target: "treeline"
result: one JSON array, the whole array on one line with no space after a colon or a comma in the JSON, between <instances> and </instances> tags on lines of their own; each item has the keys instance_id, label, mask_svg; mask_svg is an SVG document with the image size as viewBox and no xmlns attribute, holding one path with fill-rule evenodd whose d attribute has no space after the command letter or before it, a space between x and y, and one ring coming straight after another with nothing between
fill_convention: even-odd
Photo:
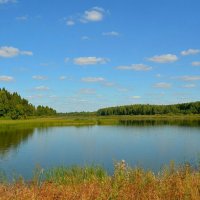
<instances>
[{"instance_id":1,"label":"treeline","mask_svg":"<svg viewBox=\"0 0 200 200\"><path fill-rule=\"evenodd\" d=\"M0 87L0 117L7 117L12 119L16 119L25 118L29 116L46 116L55 115L56 113L57 112L53 109L47 106L40 106L36 107L29 103L27 99L21 98L21 96L17 93L16 92L12 93L8 92L5 88L1 89Z\"/></svg>"},{"instance_id":2,"label":"treeline","mask_svg":"<svg viewBox=\"0 0 200 200\"><path fill-rule=\"evenodd\" d=\"M166 114L200 114L200 102L194 102L190 103L186 103L170 105L157 105L141 104L131 105L112 107L100 109L97 112L97 114L102 116L111 115L147 115Z\"/></svg>"}]
</instances>

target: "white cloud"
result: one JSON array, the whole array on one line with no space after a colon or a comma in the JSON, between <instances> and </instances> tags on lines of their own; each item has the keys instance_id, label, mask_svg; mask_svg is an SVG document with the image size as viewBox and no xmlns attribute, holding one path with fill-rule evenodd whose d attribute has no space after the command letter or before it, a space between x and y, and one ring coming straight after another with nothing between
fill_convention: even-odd
<instances>
[{"instance_id":1,"label":"white cloud","mask_svg":"<svg viewBox=\"0 0 200 200\"><path fill-rule=\"evenodd\" d=\"M98 22L102 21L104 19L106 12L103 8L97 7L93 7L93 8L86 10L82 13L80 13L82 14L78 13L73 16L68 17L70 18L64 18L65 21L67 26L72 26L78 23L78 22L81 23Z\"/></svg>"},{"instance_id":2,"label":"white cloud","mask_svg":"<svg viewBox=\"0 0 200 200\"><path fill-rule=\"evenodd\" d=\"M28 16L19 16L15 18L17 19L15 20L22 21L27 21L28 20Z\"/></svg>"},{"instance_id":3,"label":"white cloud","mask_svg":"<svg viewBox=\"0 0 200 200\"><path fill-rule=\"evenodd\" d=\"M65 76L60 76L59 79L62 80L66 80L68 78Z\"/></svg>"},{"instance_id":4,"label":"white cloud","mask_svg":"<svg viewBox=\"0 0 200 200\"><path fill-rule=\"evenodd\" d=\"M200 66L200 61L194 61L196 62L192 62L192 66Z\"/></svg>"},{"instance_id":5,"label":"white cloud","mask_svg":"<svg viewBox=\"0 0 200 200\"><path fill-rule=\"evenodd\" d=\"M101 34L104 36L119 36L120 34L119 33L115 31L110 31L112 32L105 32Z\"/></svg>"},{"instance_id":6,"label":"white cloud","mask_svg":"<svg viewBox=\"0 0 200 200\"><path fill-rule=\"evenodd\" d=\"M132 96L131 99L140 99L142 97L140 96Z\"/></svg>"},{"instance_id":7,"label":"white cloud","mask_svg":"<svg viewBox=\"0 0 200 200\"><path fill-rule=\"evenodd\" d=\"M91 65L100 64L104 64L109 61L107 60L109 59L104 58L90 57L78 57L80 58L75 58L74 61L75 64L80 65Z\"/></svg>"},{"instance_id":8,"label":"white cloud","mask_svg":"<svg viewBox=\"0 0 200 200\"><path fill-rule=\"evenodd\" d=\"M144 65L145 64L132 64L134 65L126 66L119 66L115 69L122 70L127 70L142 71L147 71L152 70L152 67Z\"/></svg>"},{"instance_id":9,"label":"white cloud","mask_svg":"<svg viewBox=\"0 0 200 200\"><path fill-rule=\"evenodd\" d=\"M156 75L157 78L161 78L163 76L160 74L156 74Z\"/></svg>"},{"instance_id":10,"label":"white cloud","mask_svg":"<svg viewBox=\"0 0 200 200\"><path fill-rule=\"evenodd\" d=\"M178 57L176 55L170 54L165 54L163 55L158 55L160 56L157 55L148 59L150 61L158 63L170 63L174 62L178 60Z\"/></svg>"},{"instance_id":11,"label":"white cloud","mask_svg":"<svg viewBox=\"0 0 200 200\"><path fill-rule=\"evenodd\" d=\"M37 94L35 95L27 96L27 98L32 99L44 98L45 96L41 94Z\"/></svg>"},{"instance_id":12,"label":"white cloud","mask_svg":"<svg viewBox=\"0 0 200 200\"><path fill-rule=\"evenodd\" d=\"M16 3L18 1L14 0L0 0L0 4L12 3Z\"/></svg>"},{"instance_id":13,"label":"white cloud","mask_svg":"<svg viewBox=\"0 0 200 200\"><path fill-rule=\"evenodd\" d=\"M59 79L62 80L72 80L74 78L67 76L69 77L62 75L64 76L60 76Z\"/></svg>"},{"instance_id":14,"label":"white cloud","mask_svg":"<svg viewBox=\"0 0 200 200\"><path fill-rule=\"evenodd\" d=\"M95 22L102 21L104 17L104 9L102 8L97 7L93 7L92 9L85 11L83 15L80 20L83 23L91 22Z\"/></svg>"},{"instance_id":15,"label":"white cloud","mask_svg":"<svg viewBox=\"0 0 200 200\"><path fill-rule=\"evenodd\" d=\"M116 84L112 82L105 81L104 83L103 81L103 86L108 87L114 87Z\"/></svg>"},{"instance_id":16,"label":"white cloud","mask_svg":"<svg viewBox=\"0 0 200 200\"><path fill-rule=\"evenodd\" d=\"M153 86L156 88L161 88L166 89L171 87L171 84L170 83L160 82L161 83L157 83Z\"/></svg>"},{"instance_id":17,"label":"white cloud","mask_svg":"<svg viewBox=\"0 0 200 200\"><path fill-rule=\"evenodd\" d=\"M20 51L20 54L23 55L32 56L34 54L30 51Z\"/></svg>"},{"instance_id":18,"label":"white cloud","mask_svg":"<svg viewBox=\"0 0 200 200\"><path fill-rule=\"evenodd\" d=\"M34 54L30 51L22 51L17 48L13 47L3 46L4 47L0 47L0 57L9 58L14 57L20 55L24 55L31 56Z\"/></svg>"},{"instance_id":19,"label":"white cloud","mask_svg":"<svg viewBox=\"0 0 200 200\"><path fill-rule=\"evenodd\" d=\"M39 86L34 88L36 89L34 90L42 91L46 91L50 89L49 87L45 86Z\"/></svg>"},{"instance_id":20,"label":"white cloud","mask_svg":"<svg viewBox=\"0 0 200 200\"><path fill-rule=\"evenodd\" d=\"M31 77L34 79L37 80L47 80L48 78L46 76L36 75Z\"/></svg>"},{"instance_id":21,"label":"white cloud","mask_svg":"<svg viewBox=\"0 0 200 200\"><path fill-rule=\"evenodd\" d=\"M176 77L179 79L183 81L196 81L200 80L200 76L182 76L180 77Z\"/></svg>"},{"instance_id":22,"label":"white cloud","mask_svg":"<svg viewBox=\"0 0 200 200\"><path fill-rule=\"evenodd\" d=\"M82 94L96 94L96 90L91 88L82 88L82 90L81 88L79 92Z\"/></svg>"},{"instance_id":23,"label":"white cloud","mask_svg":"<svg viewBox=\"0 0 200 200\"><path fill-rule=\"evenodd\" d=\"M192 55L200 53L200 50L198 49L187 49L189 50L182 51L181 54L183 56Z\"/></svg>"},{"instance_id":24,"label":"white cloud","mask_svg":"<svg viewBox=\"0 0 200 200\"><path fill-rule=\"evenodd\" d=\"M84 82L101 82L105 81L105 79L101 77L87 77L80 79Z\"/></svg>"},{"instance_id":25,"label":"white cloud","mask_svg":"<svg viewBox=\"0 0 200 200\"><path fill-rule=\"evenodd\" d=\"M67 20L66 23L67 26L71 26L75 25L75 21L71 20Z\"/></svg>"},{"instance_id":26,"label":"white cloud","mask_svg":"<svg viewBox=\"0 0 200 200\"><path fill-rule=\"evenodd\" d=\"M197 86L194 84L187 84L182 87L186 88L195 88Z\"/></svg>"},{"instance_id":27,"label":"white cloud","mask_svg":"<svg viewBox=\"0 0 200 200\"><path fill-rule=\"evenodd\" d=\"M81 39L84 40L88 40L91 39L87 36L82 36Z\"/></svg>"},{"instance_id":28,"label":"white cloud","mask_svg":"<svg viewBox=\"0 0 200 200\"><path fill-rule=\"evenodd\" d=\"M0 82L10 82L14 80L14 78L10 76L8 76L2 75L4 76L0 76Z\"/></svg>"}]
</instances>

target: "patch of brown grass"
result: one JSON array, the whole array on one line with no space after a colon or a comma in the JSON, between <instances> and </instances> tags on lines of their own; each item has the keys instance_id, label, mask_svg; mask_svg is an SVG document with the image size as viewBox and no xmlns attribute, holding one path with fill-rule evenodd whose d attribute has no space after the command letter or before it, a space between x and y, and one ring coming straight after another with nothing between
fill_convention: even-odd
<instances>
[{"instance_id":1,"label":"patch of brown grass","mask_svg":"<svg viewBox=\"0 0 200 200\"><path fill-rule=\"evenodd\" d=\"M45 181L40 185L33 182L29 183L20 182L12 184L0 184L0 199L3 200L76 200L200 200L200 172L192 170L190 166L187 165L183 167L176 169L172 167L167 170L163 170L160 174L156 175L150 171L145 171L141 169L129 169L124 162L123 162L117 165L113 176L106 176L100 179L97 175L90 179L65 183L58 183L50 181Z\"/></svg>"}]
</instances>

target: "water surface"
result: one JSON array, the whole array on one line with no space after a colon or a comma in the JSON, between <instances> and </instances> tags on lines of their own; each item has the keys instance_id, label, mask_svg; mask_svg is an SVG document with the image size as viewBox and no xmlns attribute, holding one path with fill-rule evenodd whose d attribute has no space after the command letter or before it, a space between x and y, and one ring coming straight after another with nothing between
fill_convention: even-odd
<instances>
[{"instance_id":1,"label":"water surface","mask_svg":"<svg viewBox=\"0 0 200 200\"><path fill-rule=\"evenodd\" d=\"M121 125L113 126L94 126L72 127L47 127L43 128L33 127L18 127L8 126L0 128L0 169L3 170L10 176L14 174L20 174L26 178L30 178L35 167L39 165L43 168L47 168L65 165L63 166L79 165L83 166L92 164L104 166L111 174L113 170L113 162L124 159L131 166L139 166L157 171L165 164L169 164L171 160L181 163L188 161L192 163L197 163L200 153L200 127L196 125L182 124L174 125L166 124L138 123L125 122Z\"/></svg>"}]
</instances>

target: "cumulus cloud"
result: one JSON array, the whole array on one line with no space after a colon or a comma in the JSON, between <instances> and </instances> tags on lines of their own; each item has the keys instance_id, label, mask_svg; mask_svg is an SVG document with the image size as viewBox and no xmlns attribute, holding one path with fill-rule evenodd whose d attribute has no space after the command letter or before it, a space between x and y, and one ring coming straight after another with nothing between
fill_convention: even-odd
<instances>
[{"instance_id":1,"label":"cumulus cloud","mask_svg":"<svg viewBox=\"0 0 200 200\"><path fill-rule=\"evenodd\" d=\"M120 35L119 33L115 31L110 31L112 32L103 32L102 35L105 36L115 36L116 37Z\"/></svg>"},{"instance_id":2,"label":"cumulus cloud","mask_svg":"<svg viewBox=\"0 0 200 200\"><path fill-rule=\"evenodd\" d=\"M163 82L159 82L161 83L157 83L153 86L156 88L161 88L166 89L171 87L171 84L169 83Z\"/></svg>"},{"instance_id":3,"label":"cumulus cloud","mask_svg":"<svg viewBox=\"0 0 200 200\"><path fill-rule=\"evenodd\" d=\"M67 20L66 23L67 26L71 26L75 25L75 21L73 20Z\"/></svg>"},{"instance_id":4,"label":"cumulus cloud","mask_svg":"<svg viewBox=\"0 0 200 200\"><path fill-rule=\"evenodd\" d=\"M84 77L86 78L82 78L81 81L86 82L101 82L105 81L105 79L101 77Z\"/></svg>"},{"instance_id":5,"label":"cumulus cloud","mask_svg":"<svg viewBox=\"0 0 200 200\"><path fill-rule=\"evenodd\" d=\"M200 66L200 61L194 61L196 62L192 62L192 66Z\"/></svg>"},{"instance_id":6,"label":"cumulus cloud","mask_svg":"<svg viewBox=\"0 0 200 200\"><path fill-rule=\"evenodd\" d=\"M178 60L178 57L176 55L170 54L164 54L162 55L157 55L150 58L148 58L148 60L153 62L160 63L170 63L174 62Z\"/></svg>"},{"instance_id":7,"label":"cumulus cloud","mask_svg":"<svg viewBox=\"0 0 200 200\"><path fill-rule=\"evenodd\" d=\"M127 70L142 71L147 71L152 70L152 67L144 65L145 64L132 64L134 65L126 66L119 66L115 69L122 70Z\"/></svg>"},{"instance_id":8,"label":"cumulus cloud","mask_svg":"<svg viewBox=\"0 0 200 200\"><path fill-rule=\"evenodd\" d=\"M0 82L10 82L14 80L14 78L10 76L8 76L2 75L4 76L0 76Z\"/></svg>"},{"instance_id":9,"label":"cumulus cloud","mask_svg":"<svg viewBox=\"0 0 200 200\"><path fill-rule=\"evenodd\" d=\"M45 76L37 75L32 76L33 79L38 80L45 80L49 79Z\"/></svg>"},{"instance_id":10,"label":"cumulus cloud","mask_svg":"<svg viewBox=\"0 0 200 200\"><path fill-rule=\"evenodd\" d=\"M176 77L179 79L183 81L196 81L200 80L200 76L179 76L181 77Z\"/></svg>"},{"instance_id":11,"label":"cumulus cloud","mask_svg":"<svg viewBox=\"0 0 200 200\"><path fill-rule=\"evenodd\" d=\"M86 10L82 13L78 13L74 15L69 17L70 18L64 18L65 21L67 26L72 26L78 23L82 23L86 24L84 23L95 22L99 22L103 20L106 14L106 12L103 8L97 7L93 7L93 8Z\"/></svg>"},{"instance_id":12,"label":"cumulus cloud","mask_svg":"<svg viewBox=\"0 0 200 200\"><path fill-rule=\"evenodd\" d=\"M34 54L30 51L24 51L20 50L17 48L13 47L3 46L4 47L0 47L0 57L7 58L16 57L14 56L22 55L31 56Z\"/></svg>"},{"instance_id":13,"label":"cumulus cloud","mask_svg":"<svg viewBox=\"0 0 200 200\"><path fill-rule=\"evenodd\" d=\"M81 65L91 65L100 64L104 64L108 62L108 59L104 58L100 58L99 56L99 58L95 57L78 57L80 58L75 58L74 60L74 64Z\"/></svg>"},{"instance_id":14,"label":"cumulus cloud","mask_svg":"<svg viewBox=\"0 0 200 200\"><path fill-rule=\"evenodd\" d=\"M182 57L183 56L192 55L200 53L200 50L198 49L187 49L189 50L185 50L181 52Z\"/></svg>"},{"instance_id":15,"label":"cumulus cloud","mask_svg":"<svg viewBox=\"0 0 200 200\"><path fill-rule=\"evenodd\" d=\"M50 90L50 88L46 86L39 86L34 88L36 89L34 90L42 91L46 91Z\"/></svg>"},{"instance_id":16,"label":"cumulus cloud","mask_svg":"<svg viewBox=\"0 0 200 200\"><path fill-rule=\"evenodd\" d=\"M0 4L14 3L18 2L16 1L18 0L0 0Z\"/></svg>"},{"instance_id":17,"label":"cumulus cloud","mask_svg":"<svg viewBox=\"0 0 200 200\"><path fill-rule=\"evenodd\" d=\"M94 7L89 10L86 10L82 16L80 20L83 23L91 22L95 22L102 21L104 17L104 13L105 13L104 9L99 7Z\"/></svg>"}]
</instances>

